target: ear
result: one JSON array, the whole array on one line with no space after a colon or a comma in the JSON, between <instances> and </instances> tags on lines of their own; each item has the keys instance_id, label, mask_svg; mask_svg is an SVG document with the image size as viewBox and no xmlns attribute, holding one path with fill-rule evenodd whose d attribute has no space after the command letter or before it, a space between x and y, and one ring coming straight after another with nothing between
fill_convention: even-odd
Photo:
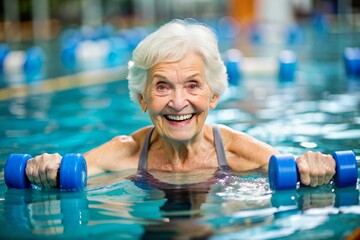
<instances>
[{"instance_id":1,"label":"ear","mask_svg":"<svg viewBox=\"0 0 360 240\"><path fill-rule=\"evenodd\" d=\"M211 109L215 109L219 101L219 97L220 99L219 95L215 94L214 94L210 100L210 107Z\"/></svg>"},{"instance_id":2,"label":"ear","mask_svg":"<svg viewBox=\"0 0 360 240\"><path fill-rule=\"evenodd\" d=\"M143 112L146 112L147 108L147 104L142 94L138 93L138 100L140 104L140 106Z\"/></svg>"}]
</instances>

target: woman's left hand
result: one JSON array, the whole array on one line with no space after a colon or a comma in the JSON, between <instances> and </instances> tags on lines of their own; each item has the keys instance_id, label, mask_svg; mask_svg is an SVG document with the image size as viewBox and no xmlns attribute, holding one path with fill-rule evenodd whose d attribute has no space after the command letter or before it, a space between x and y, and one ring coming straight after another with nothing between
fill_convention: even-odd
<instances>
[{"instance_id":1,"label":"woman's left hand","mask_svg":"<svg viewBox=\"0 0 360 240\"><path fill-rule=\"evenodd\" d=\"M317 152L308 151L304 154L300 156L296 159L297 164L300 175L300 180L302 184L314 187L323 185L329 183L335 174L335 161L331 155L327 155Z\"/></svg>"}]
</instances>

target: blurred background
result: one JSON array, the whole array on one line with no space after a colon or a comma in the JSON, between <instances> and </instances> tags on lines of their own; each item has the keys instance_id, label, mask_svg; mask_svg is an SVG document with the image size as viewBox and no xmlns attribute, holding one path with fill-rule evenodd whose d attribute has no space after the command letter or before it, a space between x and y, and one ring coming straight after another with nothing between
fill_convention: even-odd
<instances>
[{"instance_id":1,"label":"blurred background","mask_svg":"<svg viewBox=\"0 0 360 240\"><path fill-rule=\"evenodd\" d=\"M179 224L156 227L158 212L152 211L152 206L164 204L148 194L116 183L104 200L98 201L96 195L103 198L103 190L97 189L89 207L83 203L83 196L63 199L55 192L49 191L45 195L28 192L9 192L5 185L3 171L7 157L12 153L28 153L34 156L45 152L52 153L86 152L118 135L128 135L151 123L147 113L143 113L137 104L130 100L126 78L127 66L133 50L144 37L163 24L175 18L191 18L209 25L217 34L221 53L228 72L229 89L224 93L216 109L209 111L207 122L223 124L251 135L277 148L280 152L298 155L308 150L330 153L336 150L352 150L360 157L360 0L0 0L0 225L10 237L32 239L38 234L39 238L66 237L76 233L93 237L98 233L113 237L113 233L134 238L130 234L143 234L143 224L151 226L149 236L155 236L157 229L163 229L163 237L169 236L173 226L188 229ZM233 238L232 232L240 230L240 237L264 233L264 237L296 238L341 239L359 225L359 207L354 205L338 208L337 202L343 202L343 197L358 200L358 188L342 194L331 186L310 194L291 196L291 205L274 213L267 211L263 202L266 196L250 189L254 184L241 183L236 188L233 183L224 185L225 194L217 194L197 211L191 211L195 218L203 216L197 227L208 229L213 224L222 233L230 233L224 239ZM187 217L188 210L181 210L182 206L188 206L187 200L172 198L179 206L168 207L173 212L163 216ZM252 211L238 214L232 210L244 205ZM260 191L266 182L255 180L256 189ZM131 196L136 198L136 205L131 206ZM248 192L253 196L243 202ZM297 226L298 220L309 223ZM216 209L211 208L211 201L215 201ZM292 206L294 198L300 207ZM73 211L72 206L79 207L79 212ZM114 211L122 213L115 219ZM228 202L219 204L220 197ZM149 223L142 216L149 215ZM71 206L71 212L62 206ZM252 213L255 207L262 211ZM118 200L117 194L124 196ZM186 198L188 194L179 193Z\"/></svg>"},{"instance_id":2,"label":"blurred background","mask_svg":"<svg viewBox=\"0 0 360 240\"><path fill-rule=\"evenodd\" d=\"M253 57L274 57L284 48L296 51L297 58L308 57L320 59L341 58L338 54L330 54L334 52L342 52L346 46L354 47L358 43L360 27L360 1L354 0L273 0L158 0L2 0L0 7L0 57L1 87L14 86L23 83L62 76L76 72L120 66L126 64L130 57L131 52L141 39L160 25L174 18L193 18L209 25L216 31L219 37L221 51L225 53L229 49L239 49L238 56ZM245 67L248 71L273 71L274 62L265 61L254 64L250 60ZM328 47L333 41L337 42Z\"/></svg>"},{"instance_id":3,"label":"blurred background","mask_svg":"<svg viewBox=\"0 0 360 240\"><path fill-rule=\"evenodd\" d=\"M84 152L120 134L130 134L138 129L151 123L146 114L142 113L137 105L130 101L126 82L127 66L133 50L144 37L163 24L175 18L191 18L209 25L217 34L221 53L229 75L229 90L225 93L216 109L209 114L208 122L225 124L237 130L246 132L286 152L303 152L304 148L323 151L351 149L360 155L360 0L150 0L1 0L0 8L0 160L14 152L26 152L38 154L42 152Z\"/></svg>"}]
</instances>

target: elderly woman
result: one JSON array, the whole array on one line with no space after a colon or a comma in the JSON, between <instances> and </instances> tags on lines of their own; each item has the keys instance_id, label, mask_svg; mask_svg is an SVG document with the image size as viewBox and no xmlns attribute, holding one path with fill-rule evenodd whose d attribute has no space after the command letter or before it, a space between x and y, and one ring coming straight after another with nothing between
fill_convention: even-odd
<instances>
[{"instance_id":1,"label":"elderly woman","mask_svg":"<svg viewBox=\"0 0 360 240\"><path fill-rule=\"evenodd\" d=\"M128 79L131 99L138 102L143 112L148 112L154 126L145 127L128 136L118 136L98 147L84 154L87 163L89 176L106 171L120 170L134 168L141 170L188 171L196 169L224 169L228 168L234 171L245 171L260 168L266 169L271 155L278 153L276 149L244 133L235 131L223 125L213 125L206 123L209 110L216 107L221 95L227 87L227 76L225 67L221 59L215 34L207 27L198 23L176 20L166 24L145 38L133 52L133 58L129 65ZM300 175L301 182L306 185L316 186L328 183L335 173L335 162L330 155L324 155L320 153L307 152L296 159ZM26 174L31 182L41 186L50 187L56 186L57 171L60 165L61 159L60 154L44 154L27 161Z\"/></svg>"}]
</instances>

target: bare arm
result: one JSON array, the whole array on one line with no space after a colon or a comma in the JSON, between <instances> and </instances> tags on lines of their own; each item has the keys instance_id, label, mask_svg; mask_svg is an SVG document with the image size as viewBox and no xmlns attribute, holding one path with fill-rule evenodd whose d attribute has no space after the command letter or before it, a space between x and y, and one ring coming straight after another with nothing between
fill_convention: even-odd
<instances>
[{"instance_id":1,"label":"bare arm","mask_svg":"<svg viewBox=\"0 0 360 240\"><path fill-rule=\"evenodd\" d=\"M129 136L118 136L107 142L91 150L84 154L87 164L88 176L92 176L105 171L129 169L137 167L140 149L141 149L145 136L149 128L144 128ZM26 168L26 175L31 182L39 186L50 187L56 187L57 183L57 175L60 165L62 157L58 153L52 154L45 153L28 160Z\"/></svg>"},{"instance_id":2,"label":"bare arm","mask_svg":"<svg viewBox=\"0 0 360 240\"><path fill-rule=\"evenodd\" d=\"M222 126L222 133L224 144L227 154L228 163L231 168L236 171L244 171L253 170L261 167L267 171L268 166L268 162L271 156L271 155L280 153L276 149L269 145L263 142L258 140L251 136L245 133L239 132L225 126Z\"/></svg>"},{"instance_id":3,"label":"bare arm","mask_svg":"<svg viewBox=\"0 0 360 240\"><path fill-rule=\"evenodd\" d=\"M230 167L236 171L243 171L252 170L261 167L267 170L270 157L274 154L280 154L277 150L269 145L254 138L244 133L240 133L223 126L222 133L225 139L224 144L229 156L230 156L228 160ZM299 156L296 160L300 175L300 180L302 184L312 186L314 187L329 183L329 182L333 177L335 173L335 160L329 155L316 152L307 151L303 155Z\"/></svg>"},{"instance_id":4,"label":"bare arm","mask_svg":"<svg viewBox=\"0 0 360 240\"><path fill-rule=\"evenodd\" d=\"M139 144L134 140L132 136L117 136L102 145L91 150L84 154L87 163L88 169L88 176L92 176L100 173L105 171L116 170L120 170L133 168L137 168L137 159L139 148Z\"/></svg>"}]
</instances>

